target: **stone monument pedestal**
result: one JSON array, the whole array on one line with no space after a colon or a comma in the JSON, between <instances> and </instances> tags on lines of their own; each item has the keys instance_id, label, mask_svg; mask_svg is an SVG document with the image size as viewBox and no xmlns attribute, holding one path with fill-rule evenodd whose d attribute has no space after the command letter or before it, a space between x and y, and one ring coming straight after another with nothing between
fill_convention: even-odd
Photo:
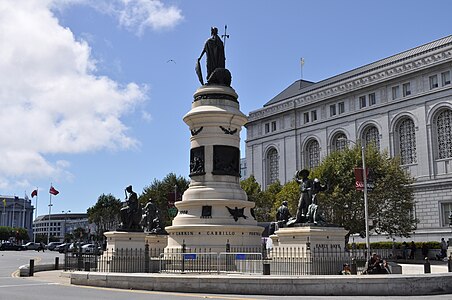
<instances>
[{"instance_id":1,"label":"stone monument pedestal","mask_svg":"<svg viewBox=\"0 0 452 300\"><path fill-rule=\"evenodd\" d=\"M288 259L298 266L304 269L304 273L313 275L320 274L328 274L333 275L338 273L342 268L343 263L348 262L350 258L345 251L345 236L347 232L344 228L338 227L317 226L308 224L300 224L302 226L281 228L272 235L270 237L273 243L273 247L269 254L271 260L270 264L278 264L278 261L286 262ZM281 264L288 269L279 268L279 274L285 275L292 274L289 269L293 267L286 264Z\"/></svg>"},{"instance_id":2,"label":"stone monument pedestal","mask_svg":"<svg viewBox=\"0 0 452 300\"><path fill-rule=\"evenodd\" d=\"M133 232L111 231L103 233L107 239L107 249L102 255L102 260L107 263L108 268L108 272L126 272L128 273L145 272L144 265L134 263L134 261L144 260L145 256L145 238L146 234L143 232Z\"/></svg>"},{"instance_id":3,"label":"stone monument pedestal","mask_svg":"<svg viewBox=\"0 0 452 300\"><path fill-rule=\"evenodd\" d=\"M308 224L303 224L303 226L281 228L272 235L270 237L273 243L273 247L277 249L290 248L301 248L309 250L311 254L322 254L323 256L334 255L345 251L345 236L347 232L344 228L340 227L317 226Z\"/></svg>"},{"instance_id":4,"label":"stone monument pedestal","mask_svg":"<svg viewBox=\"0 0 452 300\"><path fill-rule=\"evenodd\" d=\"M161 252L162 253L163 253L166 246L167 246L168 242L168 235L147 234L145 237L145 244L148 244L149 247L150 257L159 257Z\"/></svg>"},{"instance_id":5,"label":"stone monument pedestal","mask_svg":"<svg viewBox=\"0 0 452 300\"><path fill-rule=\"evenodd\" d=\"M254 252L260 249L262 228L258 226L253 214L254 202L248 201L247 196L240 185L240 132L247 119L239 108L238 96L232 87L210 84L201 87L195 92L191 110L183 118L184 122L188 125L191 133L190 166L190 173L191 181L189 187L185 192L181 201L175 203L179 213L174 219L171 226L164 228L169 234L167 247L164 252L176 252L184 248L186 252L225 252L228 246L231 252L238 251Z\"/></svg>"},{"instance_id":6,"label":"stone monument pedestal","mask_svg":"<svg viewBox=\"0 0 452 300\"><path fill-rule=\"evenodd\" d=\"M115 251L121 249L135 249L144 251L145 247L145 238L146 234L143 232L131 232L113 231L108 232L103 233L107 239L107 251Z\"/></svg>"}]
</instances>

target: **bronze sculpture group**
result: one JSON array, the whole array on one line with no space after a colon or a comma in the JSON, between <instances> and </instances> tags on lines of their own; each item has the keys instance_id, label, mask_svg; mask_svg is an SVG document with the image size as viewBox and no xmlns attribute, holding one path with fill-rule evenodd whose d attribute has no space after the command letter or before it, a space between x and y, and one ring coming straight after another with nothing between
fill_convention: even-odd
<instances>
[{"instance_id":1,"label":"bronze sculpture group","mask_svg":"<svg viewBox=\"0 0 452 300\"><path fill-rule=\"evenodd\" d=\"M144 231L150 234L167 234L165 230L160 225L160 218L158 209L151 199L150 199L143 209L138 200L137 194L132 189L131 185L125 189L126 199L120 211L121 225L118 231L136 232L140 232Z\"/></svg>"},{"instance_id":2,"label":"bronze sculpture group","mask_svg":"<svg viewBox=\"0 0 452 300\"><path fill-rule=\"evenodd\" d=\"M318 193L325 190L326 186L321 184L319 179L315 178L314 180L308 179L310 171L304 169L296 172L295 179L299 184L299 189L300 193L296 216L295 218L291 216L288 206L287 201L283 201L276 214L276 224L274 224L275 230L277 225L278 228L294 226L296 224L302 224L304 223L318 225L323 225L326 223L318 207L317 197Z\"/></svg>"}]
</instances>

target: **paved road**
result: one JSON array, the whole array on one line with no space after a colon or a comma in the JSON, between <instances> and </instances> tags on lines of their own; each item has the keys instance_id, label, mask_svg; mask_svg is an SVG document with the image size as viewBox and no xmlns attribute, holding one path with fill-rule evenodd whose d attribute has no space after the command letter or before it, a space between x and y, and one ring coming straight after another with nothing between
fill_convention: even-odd
<instances>
[{"instance_id":1,"label":"paved road","mask_svg":"<svg viewBox=\"0 0 452 300\"><path fill-rule=\"evenodd\" d=\"M452 295L441 295L410 297L354 297L346 296L342 297L332 296L320 296L316 297L310 296L287 296L283 297L279 296L230 295L199 294L195 293L175 293L112 289L74 286L69 284L68 278L60 277L60 271L42 272L36 273L34 277L28 277L22 278L14 277L16 271L20 265L27 264L30 259L36 259L37 263L50 263L54 262L56 256L60 256L60 261L63 261L63 256L54 252L46 251L45 253L33 251L14 252L6 251L0 253L0 300L37 300L88 300L92 299L99 300L122 300L126 299L141 300L151 300L155 299L164 300L218 299L237 300L243 299L250 300L254 299L258 300L267 299L281 299L344 300L352 298L355 299L378 300L398 299L402 300L421 299L448 300L452 299ZM412 269L416 272L422 270L422 266L413 266Z\"/></svg>"}]
</instances>

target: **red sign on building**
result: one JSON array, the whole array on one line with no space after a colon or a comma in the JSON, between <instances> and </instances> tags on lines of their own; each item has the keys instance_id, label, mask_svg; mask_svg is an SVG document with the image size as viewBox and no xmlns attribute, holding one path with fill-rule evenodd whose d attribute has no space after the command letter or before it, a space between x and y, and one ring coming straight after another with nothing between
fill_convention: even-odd
<instances>
[{"instance_id":1,"label":"red sign on building","mask_svg":"<svg viewBox=\"0 0 452 300\"><path fill-rule=\"evenodd\" d=\"M356 190L363 191L364 189L364 183L363 172L363 168L355 168L354 171L355 175L355 179L356 185L355 183ZM370 168L366 168L366 176L367 190L370 191L374 188L374 185L370 170L368 169Z\"/></svg>"}]
</instances>

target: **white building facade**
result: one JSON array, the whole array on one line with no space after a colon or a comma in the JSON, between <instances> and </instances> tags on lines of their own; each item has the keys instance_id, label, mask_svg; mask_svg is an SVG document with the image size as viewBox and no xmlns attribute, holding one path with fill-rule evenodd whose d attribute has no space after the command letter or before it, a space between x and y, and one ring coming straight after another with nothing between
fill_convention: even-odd
<instances>
[{"instance_id":1,"label":"white building facade","mask_svg":"<svg viewBox=\"0 0 452 300\"><path fill-rule=\"evenodd\" d=\"M452 237L448 217L452 209L452 87L451 83L452 63L452 35L395 55L319 82L297 81L259 109L250 113L247 125L246 158L248 176L253 175L263 188L278 179L283 184L293 179L296 171L304 168L312 169L319 165L322 159L330 153L345 146L345 139L364 143L375 142L381 151L387 150L392 157L400 156L403 167L417 179L414 185L416 204L414 214L420 221L411 239L418 240L438 240L442 237Z\"/></svg>"},{"instance_id":2,"label":"white building facade","mask_svg":"<svg viewBox=\"0 0 452 300\"><path fill-rule=\"evenodd\" d=\"M26 197L22 198L17 196L6 196L0 195L0 226L5 226L15 228L21 227L27 229L30 239L32 236L32 228L33 214L34 208L32 204L31 205L31 200Z\"/></svg>"},{"instance_id":3,"label":"white building facade","mask_svg":"<svg viewBox=\"0 0 452 300\"><path fill-rule=\"evenodd\" d=\"M63 213L59 214L43 215L37 217L33 222L33 235L42 235L52 237L63 242L65 234L73 233L74 230L78 228L83 228L88 233L95 233L95 225L88 222L88 217L86 213Z\"/></svg>"}]
</instances>

